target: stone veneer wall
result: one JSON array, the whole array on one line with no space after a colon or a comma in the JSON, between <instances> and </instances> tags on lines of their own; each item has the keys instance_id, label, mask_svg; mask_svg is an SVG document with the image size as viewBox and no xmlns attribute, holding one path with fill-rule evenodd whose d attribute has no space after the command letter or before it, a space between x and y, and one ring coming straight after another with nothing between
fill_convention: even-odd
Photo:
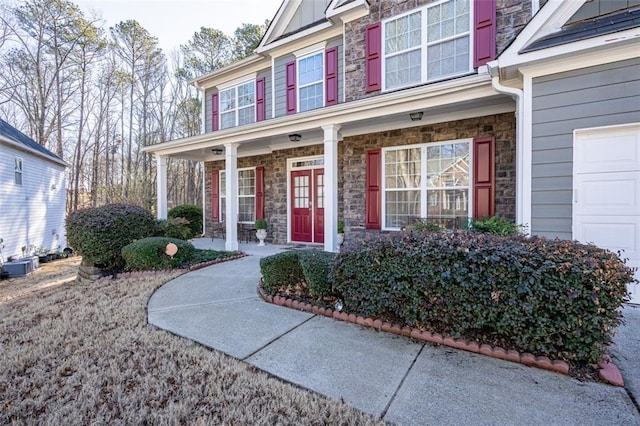
<instances>
[{"instance_id":1,"label":"stone veneer wall","mask_svg":"<svg viewBox=\"0 0 640 426\"><path fill-rule=\"evenodd\" d=\"M495 205L496 215L511 219L515 219L515 117L513 113L508 113L489 116L349 137L339 143L338 187L339 195L338 217L345 222L345 231L347 238L360 238L381 233L376 230L365 230L365 173L366 151L377 148L469 138L492 136L496 138L495 153L496 157L495 170ZM265 212L269 227L269 236L268 241L279 244L287 243L287 159L323 154L322 144L292 149L280 150L268 155L239 158L238 168L265 166ZM211 236L211 185L210 178L206 178L206 228ZM205 163L206 176L210 176L211 170L224 170L224 161Z\"/></svg>"},{"instance_id":2,"label":"stone veneer wall","mask_svg":"<svg viewBox=\"0 0 640 426\"><path fill-rule=\"evenodd\" d=\"M368 25L403 13L415 8L431 3L436 0L368 0L371 5L369 15L345 24L344 42L345 72L345 102L351 101L377 95L381 92L365 93L365 30ZM497 15L496 20L497 29L496 40L496 51L499 55L513 40L531 17L531 0L496 0Z\"/></svg>"}]
</instances>

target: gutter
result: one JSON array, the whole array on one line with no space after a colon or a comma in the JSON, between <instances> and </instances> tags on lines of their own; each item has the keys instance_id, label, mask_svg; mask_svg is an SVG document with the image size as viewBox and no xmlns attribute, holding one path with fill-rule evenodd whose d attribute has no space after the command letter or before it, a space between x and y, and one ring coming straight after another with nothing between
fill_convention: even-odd
<instances>
[{"instance_id":1,"label":"gutter","mask_svg":"<svg viewBox=\"0 0 640 426\"><path fill-rule=\"evenodd\" d=\"M516 120L516 223L522 225L526 226L531 224L525 223L524 206L525 190L527 187L525 180L525 172L528 168L526 164L525 157L528 150L530 152L530 144L525 141L524 134L524 93L522 89L506 86L500 83L500 69L497 61L493 61L487 64L488 71L491 77L492 86L497 92L509 95L516 101L516 110L515 114ZM530 233L526 227L526 233ZM526 190L528 195L530 190Z\"/></svg>"}]
</instances>

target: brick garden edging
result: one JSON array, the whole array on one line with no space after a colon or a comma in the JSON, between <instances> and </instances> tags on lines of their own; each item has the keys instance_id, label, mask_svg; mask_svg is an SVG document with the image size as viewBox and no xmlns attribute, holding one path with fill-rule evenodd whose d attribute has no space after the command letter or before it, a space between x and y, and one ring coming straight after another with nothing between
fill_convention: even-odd
<instances>
[{"instance_id":1,"label":"brick garden edging","mask_svg":"<svg viewBox=\"0 0 640 426\"><path fill-rule=\"evenodd\" d=\"M257 287L260 296L266 302L307 312L376 329L376 330L412 338L418 340L429 342L509 361L568 375L570 366L563 360L551 360L545 356L536 356L530 353L521 353L515 350L506 350L500 347L455 338L448 336L390 323L368 317L364 317L337 311L330 308L321 307L280 296L272 296L265 293L260 282ZM615 386L624 387L624 382L621 374L617 366L608 359L598 364L600 380Z\"/></svg>"}]
</instances>

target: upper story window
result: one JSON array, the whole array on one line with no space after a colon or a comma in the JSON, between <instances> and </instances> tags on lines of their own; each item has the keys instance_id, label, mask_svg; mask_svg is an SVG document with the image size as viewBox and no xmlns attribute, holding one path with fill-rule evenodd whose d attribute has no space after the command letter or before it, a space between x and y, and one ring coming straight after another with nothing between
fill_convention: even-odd
<instances>
[{"instance_id":1,"label":"upper story window","mask_svg":"<svg viewBox=\"0 0 640 426\"><path fill-rule=\"evenodd\" d=\"M16 157L14 163L14 174L15 184L21 186L22 184L23 172L23 163L22 158L20 158Z\"/></svg>"},{"instance_id":2,"label":"upper story window","mask_svg":"<svg viewBox=\"0 0 640 426\"><path fill-rule=\"evenodd\" d=\"M470 0L447 0L383 22L383 45L384 89L388 90L445 78L466 73L472 70L471 41L471 19Z\"/></svg>"},{"instance_id":3,"label":"upper story window","mask_svg":"<svg viewBox=\"0 0 640 426\"><path fill-rule=\"evenodd\" d=\"M324 106L324 87L323 52L320 52L298 59L298 92L299 106L298 111L301 112L319 108Z\"/></svg>"},{"instance_id":4,"label":"upper story window","mask_svg":"<svg viewBox=\"0 0 640 426\"><path fill-rule=\"evenodd\" d=\"M255 81L248 82L219 91L219 100L220 128L223 129L252 123L256 121L255 110L256 112Z\"/></svg>"}]
</instances>

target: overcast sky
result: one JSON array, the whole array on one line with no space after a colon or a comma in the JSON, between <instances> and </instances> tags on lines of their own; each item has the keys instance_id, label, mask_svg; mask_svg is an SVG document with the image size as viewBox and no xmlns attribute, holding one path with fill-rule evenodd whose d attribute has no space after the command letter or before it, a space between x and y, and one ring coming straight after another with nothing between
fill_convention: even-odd
<instances>
[{"instance_id":1,"label":"overcast sky","mask_svg":"<svg viewBox=\"0 0 640 426\"><path fill-rule=\"evenodd\" d=\"M106 28L111 27L121 21L132 19L137 21L154 36L158 38L160 46L167 54L174 48L186 43L202 26L218 29L228 35L233 35L234 30L243 23L261 24L267 19L272 20L282 1L278 0L81 0L73 1L86 13L94 11L106 21Z\"/></svg>"}]
</instances>

